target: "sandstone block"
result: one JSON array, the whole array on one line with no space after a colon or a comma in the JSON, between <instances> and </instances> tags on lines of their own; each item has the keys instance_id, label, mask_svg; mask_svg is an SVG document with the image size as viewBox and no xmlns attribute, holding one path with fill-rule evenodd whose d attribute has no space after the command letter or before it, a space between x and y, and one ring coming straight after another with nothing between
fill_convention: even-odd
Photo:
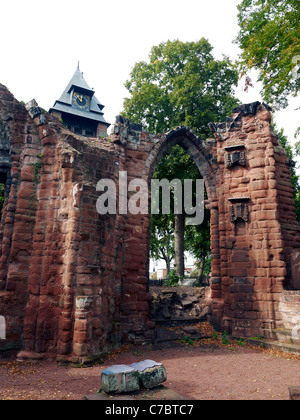
<instances>
[{"instance_id":1,"label":"sandstone block","mask_svg":"<svg viewBox=\"0 0 300 420\"><path fill-rule=\"evenodd\" d=\"M140 390L139 374L134 368L124 365L114 365L104 370L101 375L101 388L103 392L110 393L116 393L116 394L132 392Z\"/></svg>"},{"instance_id":2,"label":"sandstone block","mask_svg":"<svg viewBox=\"0 0 300 420\"><path fill-rule=\"evenodd\" d=\"M35 99L32 99L32 100L28 102L25 106L25 107L28 112L31 108L39 106L38 105L38 104Z\"/></svg>"},{"instance_id":3,"label":"sandstone block","mask_svg":"<svg viewBox=\"0 0 300 420\"><path fill-rule=\"evenodd\" d=\"M161 363L157 363L151 360L147 360L140 362L131 364L130 366L138 371L140 379L140 383L144 388L149 389L154 388L158 386L167 380L167 375L165 367Z\"/></svg>"},{"instance_id":4,"label":"sandstone block","mask_svg":"<svg viewBox=\"0 0 300 420\"><path fill-rule=\"evenodd\" d=\"M128 393L138 391L142 387L149 389L157 387L167 380L166 368L160 363L150 360L146 360L141 362L131 364L130 366L124 365L114 365L104 370L101 375L101 390L109 394L117 394Z\"/></svg>"}]
</instances>

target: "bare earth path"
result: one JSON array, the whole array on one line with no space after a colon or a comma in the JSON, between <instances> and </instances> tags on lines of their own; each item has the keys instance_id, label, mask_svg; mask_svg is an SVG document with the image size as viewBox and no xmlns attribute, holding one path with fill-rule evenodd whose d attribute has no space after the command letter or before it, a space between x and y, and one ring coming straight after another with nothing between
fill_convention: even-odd
<instances>
[{"instance_id":1,"label":"bare earth path","mask_svg":"<svg viewBox=\"0 0 300 420\"><path fill-rule=\"evenodd\" d=\"M154 348L149 346L131 347L125 347L119 352L114 352L100 365L87 368L80 368L60 366L55 362L41 361L37 363L9 361L0 363L0 400L82 400L85 395L97 393L101 385L100 380L102 370L113 364L127 364L147 359L151 359L163 363L166 368L168 376L166 386L191 400L289 400L288 386L300 386L300 356L286 354L269 350L255 348L247 344L243 347L232 343L226 346L211 340L203 340L195 346L179 344L169 347Z\"/></svg>"}]
</instances>

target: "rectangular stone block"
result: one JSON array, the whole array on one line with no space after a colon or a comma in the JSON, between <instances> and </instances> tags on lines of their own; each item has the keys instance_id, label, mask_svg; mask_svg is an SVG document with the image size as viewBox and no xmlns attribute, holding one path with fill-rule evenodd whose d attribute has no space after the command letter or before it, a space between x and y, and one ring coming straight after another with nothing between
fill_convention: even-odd
<instances>
[{"instance_id":1,"label":"rectangular stone block","mask_svg":"<svg viewBox=\"0 0 300 420\"><path fill-rule=\"evenodd\" d=\"M101 390L109 394L113 393L118 394L123 393L127 393L137 391L140 389L139 376L138 372L133 368L126 365L114 365L104 370L101 375Z\"/></svg>"},{"instance_id":2,"label":"rectangular stone block","mask_svg":"<svg viewBox=\"0 0 300 420\"><path fill-rule=\"evenodd\" d=\"M157 387L161 384L167 380L167 375L165 367L161 363L157 363L151 360L144 360L146 361L131 364L130 366L138 371L140 379L140 385L147 389L151 389Z\"/></svg>"}]
</instances>

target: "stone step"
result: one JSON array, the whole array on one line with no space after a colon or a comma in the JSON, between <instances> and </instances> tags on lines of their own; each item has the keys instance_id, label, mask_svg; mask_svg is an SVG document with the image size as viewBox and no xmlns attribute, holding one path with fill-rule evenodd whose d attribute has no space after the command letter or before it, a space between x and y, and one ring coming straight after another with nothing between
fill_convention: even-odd
<instances>
[{"instance_id":1,"label":"stone step","mask_svg":"<svg viewBox=\"0 0 300 420\"><path fill-rule=\"evenodd\" d=\"M152 400L165 401L177 401L182 400L187 401L188 397L177 393L177 392L162 385L156 388L150 389L144 389L139 393L134 394L134 397L127 394L108 394L104 392L100 392L96 394L89 394L84 397L85 400L98 401L117 401L121 400L130 401ZM124 407L127 408L124 415L128 414L128 407ZM123 405L115 405L115 407L123 407Z\"/></svg>"},{"instance_id":2,"label":"stone step","mask_svg":"<svg viewBox=\"0 0 300 420\"><path fill-rule=\"evenodd\" d=\"M291 329L287 328L280 328L268 330L264 330L264 337L273 341L278 341L282 343L300 345L300 328L295 327Z\"/></svg>"},{"instance_id":3,"label":"stone step","mask_svg":"<svg viewBox=\"0 0 300 420\"><path fill-rule=\"evenodd\" d=\"M139 374L140 384L143 388L148 389L156 388L157 387L167 380L167 375L165 367L162 363L157 363L151 360L147 360L140 362L131 364L130 367L138 371Z\"/></svg>"},{"instance_id":4,"label":"stone step","mask_svg":"<svg viewBox=\"0 0 300 420\"><path fill-rule=\"evenodd\" d=\"M283 290L282 299L280 299L284 302L300 302L300 291L298 290L285 290L284 292Z\"/></svg>"},{"instance_id":5,"label":"stone step","mask_svg":"<svg viewBox=\"0 0 300 420\"><path fill-rule=\"evenodd\" d=\"M109 394L112 393L120 394L123 393L128 393L140 390L140 385L138 372L133 368L129 366L125 365L114 365L102 371L101 378L101 390Z\"/></svg>"},{"instance_id":6,"label":"stone step","mask_svg":"<svg viewBox=\"0 0 300 420\"><path fill-rule=\"evenodd\" d=\"M271 349L279 350L290 354L299 354L300 356L300 345L294 344L283 343L278 341L273 341L266 339L265 339L244 338L245 341L256 346L263 346L264 348Z\"/></svg>"}]
</instances>

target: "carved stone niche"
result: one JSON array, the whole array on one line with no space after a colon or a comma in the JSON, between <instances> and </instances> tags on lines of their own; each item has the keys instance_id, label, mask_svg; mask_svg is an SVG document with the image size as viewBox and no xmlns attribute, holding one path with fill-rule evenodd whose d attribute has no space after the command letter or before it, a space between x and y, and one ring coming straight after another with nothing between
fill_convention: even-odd
<instances>
[{"instance_id":1,"label":"carved stone niche","mask_svg":"<svg viewBox=\"0 0 300 420\"><path fill-rule=\"evenodd\" d=\"M229 198L230 203L231 201L230 210L230 216L231 222L235 223L239 220L243 220L245 222L249 222L250 216L248 203L250 199L247 197L239 197L235 198Z\"/></svg>"},{"instance_id":2,"label":"carved stone niche","mask_svg":"<svg viewBox=\"0 0 300 420\"><path fill-rule=\"evenodd\" d=\"M246 165L246 156L245 147L242 143L238 145L230 146L229 147L225 147L225 151L227 152L226 159L226 166L227 168L231 168L236 165L241 165L239 166L245 167Z\"/></svg>"}]
</instances>

